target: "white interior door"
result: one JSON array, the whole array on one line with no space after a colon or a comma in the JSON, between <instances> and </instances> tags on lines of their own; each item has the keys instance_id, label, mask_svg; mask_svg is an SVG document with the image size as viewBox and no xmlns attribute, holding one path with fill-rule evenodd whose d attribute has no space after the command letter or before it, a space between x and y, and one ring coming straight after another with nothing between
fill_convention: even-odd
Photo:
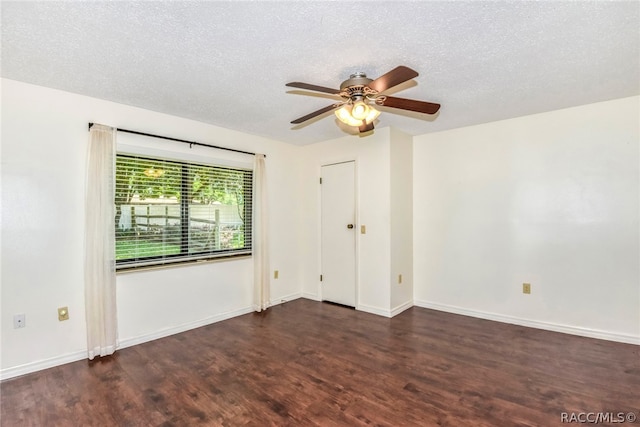
<instances>
[{"instance_id":1,"label":"white interior door","mask_svg":"<svg viewBox=\"0 0 640 427\"><path fill-rule=\"evenodd\" d=\"M356 254L355 241L356 237L355 210L356 206L355 189L355 163L351 161L343 163L329 165L321 167L321 263L322 275L321 290L322 300L329 301L355 307L356 303Z\"/></svg>"}]
</instances>

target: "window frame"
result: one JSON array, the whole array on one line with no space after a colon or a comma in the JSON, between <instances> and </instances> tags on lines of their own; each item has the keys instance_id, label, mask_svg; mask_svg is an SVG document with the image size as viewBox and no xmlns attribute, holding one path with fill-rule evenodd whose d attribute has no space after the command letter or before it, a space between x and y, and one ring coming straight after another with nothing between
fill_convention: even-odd
<instances>
[{"instance_id":1,"label":"window frame","mask_svg":"<svg viewBox=\"0 0 640 427\"><path fill-rule=\"evenodd\" d=\"M157 161L180 165L181 170L180 191L180 199L178 205L180 209L180 253L130 258L115 260L116 271L124 271L145 268L159 268L198 262L252 256L252 234L253 170L249 168L214 164L203 162L143 154L136 154L125 152L117 152L115 160L119 158L138 159L144 161ZM191 198L190 183L189 178L193 177L188 171L191 166L225 170L243 173L244 203L243 207L244 215L243 248L212 249L199 252L190 252L190 220L189 209ZM114 161L114 181L117 181L118 173L116 161ZM114 236L114 244L117 240L118 229L117 224ZM114 197L114 207L116 206Z\"/></svg>"}]
</instances>

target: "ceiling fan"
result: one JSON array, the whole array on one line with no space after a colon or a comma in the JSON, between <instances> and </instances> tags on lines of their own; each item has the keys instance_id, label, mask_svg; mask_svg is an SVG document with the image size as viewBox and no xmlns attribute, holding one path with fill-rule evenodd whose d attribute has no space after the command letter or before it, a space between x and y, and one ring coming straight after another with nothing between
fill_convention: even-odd
<instances>
[{"instance_id":1,"label":"ceiling fan","mask_svg":"<svg viewBox=\"0 0 640 427\"><path fill-rule=\"evenodd\" d=\"M361 72L350 75L349 79L342 82L339 90L300 82L290 82L285 86L337 95L343 99L333 104L291 121L292 124L299 124L335 109L335 114L340 121L350 126L357 127L360 133L368 132L374 129L374 121L381 113L375 109L375 105L417 112L427 114L434 114L440 109L440 104L383 95L383 92L418 76L417 72L405 66L399 66L374 80L367 78L366 74Z\"/></svg>"}]
</instances>

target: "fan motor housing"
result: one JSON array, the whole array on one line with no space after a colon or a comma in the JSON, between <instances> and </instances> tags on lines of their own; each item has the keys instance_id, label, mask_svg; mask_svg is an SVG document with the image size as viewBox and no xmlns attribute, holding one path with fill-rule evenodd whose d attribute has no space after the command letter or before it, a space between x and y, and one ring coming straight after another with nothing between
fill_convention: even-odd
<instances>
[{"instance_id":1,"label":"fan motor housing","mask_svg":"<svg viewBox=\"0 0 640 427\"><path fill-rule=\"evenodd\" d=\"M350 74L350 78L342 82L340 86L340 90L342 91L350 87L355 86L362 86L360 87L366 86L374 80L367 78L365 73L361 72Z\"/></svg>"}]
</instances>

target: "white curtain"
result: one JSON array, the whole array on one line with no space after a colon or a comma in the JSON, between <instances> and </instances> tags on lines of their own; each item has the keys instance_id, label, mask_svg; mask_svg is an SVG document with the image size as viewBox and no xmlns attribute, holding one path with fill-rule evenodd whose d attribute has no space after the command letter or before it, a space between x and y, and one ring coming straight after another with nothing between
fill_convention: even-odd
<instances>
[{"instance_id":1,"label":"white curtain","mask_svg":"<svg viewBox=\"0 0 640 427\"><path fill-rule=\"evenodd\" d=\"M265 155L256 153L254 162L253 181L252 238L252 250L254 265L254 307L255 311L259 312L266 309L269 305L270 299L270 273L268 247L268 231L265 168Z\"/></svg>"},{"instance_id":2,"label":"white curtain","mask_svg":"<svg viewBox=\"0 0 640 427\"><path fill-rule=\"evenodd\" d=\"M114 182L116 129L94 123L90 130L86 179L85 204L85 301L87 328L87 339L88 359L113 354L118 344L117 335L115 256L115 229Z\"/></svg>"}]
</instances>

